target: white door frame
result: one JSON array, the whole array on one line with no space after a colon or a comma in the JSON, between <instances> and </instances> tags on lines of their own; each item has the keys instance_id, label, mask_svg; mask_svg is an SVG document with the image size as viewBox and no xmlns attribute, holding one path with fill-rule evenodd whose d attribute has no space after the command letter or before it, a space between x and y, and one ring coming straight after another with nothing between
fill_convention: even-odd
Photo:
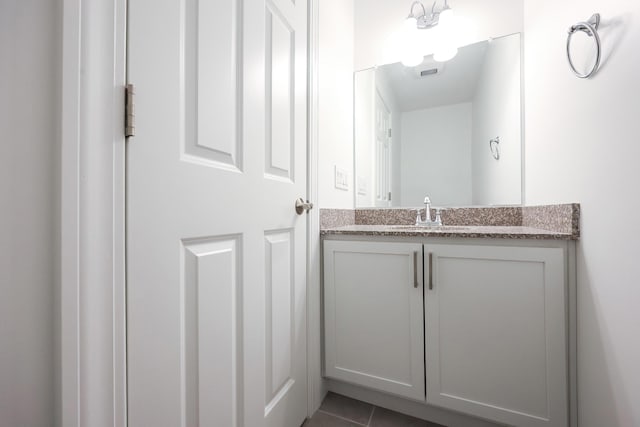
<instances>
[{"instance_id":1,"label":"white door frame","mask_svg":"<svg viewBox=\"0 0 640 427\"><path fill-rule=\"evenodd\" d=\"M67 427L95 426L126 427L126 328L125 295L125 233L124 212L125 190L124 89L126 74L126 0L63 0L62 8L61 155L61 225L59 311L56 339L60 347L58 398L59 409L56 424Z\"/></svg>"},{"instance_id":2,"label":"white door frame","mask_svg":"<svg viewBox=\"0 0 640 427\"><path fill-rule=\"evenodd\" d=\"M61 155L60 287L56 341L60 343L59 410L56 425L67 427L95 426L127 427L126 365L125 190L124 87L126 83L126 0L62 0ZM308 301L308 408L309 416L318 408L326 392L326 385L321 376L321 329L319 213L317 207L309 214L307 271ZM318 193L317 62L318 0L309 0L309 61L308 198L316 202Z\"/></svg>"},{"instance_id":3,"label":"white door frame","mask_svg":"<svg viewBox=\"0 0 640 427\"><path fill-rule=\"evenodd\" d=\"M307 252L307 328L308 414L309 418L319 408L323 399L327 392L327 387L322 375L322 352L321 275L320 221L318 201L318 165L319 139L318 116L319 109L318 102L319 97L318 88L319 80L318 73L319 7L320 0L308 0L309 27L308 42L308 54L309 58L308 67L308 154L308 198L316 204L316 208L309 212L308 223Z\"/></svg>"}]
</instances>

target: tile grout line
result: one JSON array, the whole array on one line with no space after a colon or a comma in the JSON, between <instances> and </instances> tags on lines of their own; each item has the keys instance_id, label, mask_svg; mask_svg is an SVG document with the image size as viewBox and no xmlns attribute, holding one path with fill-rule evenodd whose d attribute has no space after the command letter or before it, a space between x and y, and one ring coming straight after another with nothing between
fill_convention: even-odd
<instances>
[{"instance_id":1,"label":"tile grout line","mask_svg":"<svg viewBox=\"0 0 640 427\"><path fill-rule=\"evenodd\" d=\"M377 407L373 406L372 405L372 410L370 415L369 420L367 424L368 427L369 425L370 427L371 423L375 409Z\"/></svg>"},{"instance_id":2,"label":"tile grout line","mask_svg":"<svg viewBox=\"0 0 640 427\"><path fill-rule=\"evenodd\" d=\"M343 417L339 415L335 414L319 409L317 412L321 412L325 414L351 423L357 424L358 426L367 427L368 427L368 424L363 424L347 418Z\"/></svg>"}]
</instances>

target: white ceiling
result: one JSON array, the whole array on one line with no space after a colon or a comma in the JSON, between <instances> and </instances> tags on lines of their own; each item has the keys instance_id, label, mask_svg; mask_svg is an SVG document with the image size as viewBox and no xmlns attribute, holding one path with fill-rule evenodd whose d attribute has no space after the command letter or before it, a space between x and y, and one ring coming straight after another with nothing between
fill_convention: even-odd
<instances>
[{"instance_id":1,"label":"white ceiling","mask_svg":"<svg viewBox=\"0 0 640 427\"><path fill-rule=\"evenodd\" d=\"M456 57L446 63L439 63L433 60L432 56L425 57L424 63L416 67L406 67L400 63L391 64L378 67L376 71L377 77L385 79L395 95L398 108L403 112L461 103L471 101L474 95L479 72L483 63L488 41L482 42L460 48ZM438 68L438 74L424 77L419 77L420 71L433 68Z\"/></svg>"}]
</instances>

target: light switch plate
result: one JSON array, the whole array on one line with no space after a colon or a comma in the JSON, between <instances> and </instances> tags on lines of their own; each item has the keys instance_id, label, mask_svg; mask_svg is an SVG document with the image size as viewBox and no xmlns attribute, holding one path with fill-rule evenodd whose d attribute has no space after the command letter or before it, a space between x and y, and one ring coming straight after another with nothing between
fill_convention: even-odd
<instances>
[{"instance_id":1,"label":"light switch plate","mask_svg":"<svg viewBox=\"0 0 640 427\"><path fill-rule=\"evenodd\" d=\"M368 192L368 180L366 177L358 176L357 179L357 194L359 195L366 196Z\"/></svg>"},{"instance_id":2,"label":"light switch plate","mask_svg":"<svg viewBox=\"0 0 640 427\"><path fill-rule=\"evenodd\" d=\"M336 164L335 169L335 188L343 190L348 190L349 188L348 176L348 172L341 168L339 168Z\"/></svg>"}]
</instances>

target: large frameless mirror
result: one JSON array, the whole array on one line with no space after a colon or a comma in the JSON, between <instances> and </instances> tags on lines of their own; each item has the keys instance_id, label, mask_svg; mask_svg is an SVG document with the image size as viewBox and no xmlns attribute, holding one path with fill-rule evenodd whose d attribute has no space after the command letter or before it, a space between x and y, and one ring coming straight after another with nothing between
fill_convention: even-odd
<instances>
[{"instance_id":1,"label":"large frameless mirror","mask_svg":"<svg viewBox=\"0 0 640 427\"><path fill-rule=\"evenodd\" d=\"M436 62L430 55L418 66L408 67L400 63L385 65L355 73L354 99L355 129L355 207L413 207L421 205L426 195L437 206L512 205L522 204L522 107L521 34L514 34L461 47L457 55L448 62Z\"/></svg>"}]
</instances>

